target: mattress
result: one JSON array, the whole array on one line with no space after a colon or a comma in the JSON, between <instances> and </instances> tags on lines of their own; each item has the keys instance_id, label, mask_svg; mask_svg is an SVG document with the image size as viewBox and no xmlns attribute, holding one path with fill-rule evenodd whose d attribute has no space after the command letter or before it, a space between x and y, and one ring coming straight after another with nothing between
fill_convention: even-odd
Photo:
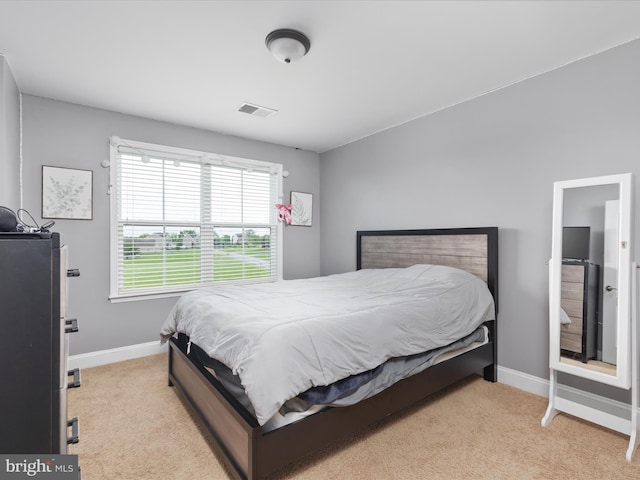
<instances>
[{"instance_id":1,"label":"mattress","mask_svg":"<svg viewBox=\"0 0 640 480\"><path fill-rule=\"evenodd\" d=\"M293 280L247 286L216 286L190 292L181 297L169 315L161 331L163 341L178 333L184 333L211 358L223 364L239 379L260 425L264 425L274 417L286 402L313 388L332 385L341 380L373 370L391 359L412 356L447 346L469 335L486 321L495 319L493 298L484 282L470 273L450 267L430 265L415 265L407 268L371 269L311 279Z\"/></svg>"},{"instance_id":2,"label":"mattress","mask_svg":"<svg viewBox=\"0 0 640 480\"><path fill-rule=\"evenodd\" d=\"M263 431L268 432L302 419L330 407L341 407L353 405L377 394L401 380L421 372L432 366L488 343L489 335L487 326L481 326L471 334L447 346L412 356L391 359L374 369L355 376L359 380L348 382L352 377L347 378L326 387L315 387L285 402L276 414L263 425ZM222 383L225 388L249 413L256 415L238 376L233 374L226 366L207 356L197 345L192 345L191 349L209 372ZM349 387L343 388L335 384L350 383ZM331 392L326 395L326 389Z\"/></svg>"}]
</instances>

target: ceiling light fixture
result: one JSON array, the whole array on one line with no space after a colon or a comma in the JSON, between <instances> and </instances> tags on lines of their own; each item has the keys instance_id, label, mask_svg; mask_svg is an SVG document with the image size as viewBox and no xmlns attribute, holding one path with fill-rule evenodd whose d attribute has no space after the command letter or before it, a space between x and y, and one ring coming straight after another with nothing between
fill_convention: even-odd
<instances>
[{"instance_id":1,"label":"ceiling light fixture","mask_svg":"<svg viewBox=\"0 0 640 480\"><path fill-rule=\"evenodd\" d=\"M283 63L289 63L297 61L307 54L310 48L310 41L304 34L298 31L290 29L278 29L268 34L265 40L265 44L277 60Z\"/></svg>"}]
</instances>

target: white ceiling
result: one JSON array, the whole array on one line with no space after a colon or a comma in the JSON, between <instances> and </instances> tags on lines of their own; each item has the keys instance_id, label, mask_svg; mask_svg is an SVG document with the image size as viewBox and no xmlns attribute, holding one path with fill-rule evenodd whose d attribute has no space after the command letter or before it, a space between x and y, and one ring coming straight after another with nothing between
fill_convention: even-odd
<instances>
[{"instance_id":1,"label":"white ceiling","mask_svg":"<svg viewBox=\"0 0 640 480\"><path fill-rule=\"evenodd\" d=\"M6 58L21 92L319 152L320 153L640 37L640 1L174 1L0 1L0 53ZM311 51L300 62L288 65L275 61L264 45L265 36L276 28L292 28L302 31L311 39ZM235 111L244 101L278 110L277 114L264 119Z\"/></svg>"}]
</instances>

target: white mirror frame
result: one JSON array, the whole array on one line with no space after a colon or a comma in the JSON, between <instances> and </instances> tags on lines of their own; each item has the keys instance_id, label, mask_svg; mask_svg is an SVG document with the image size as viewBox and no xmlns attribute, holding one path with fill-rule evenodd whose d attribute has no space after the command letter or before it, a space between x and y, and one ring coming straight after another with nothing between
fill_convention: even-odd
<instances>
[{"instance_id":1,"label":"white mirror frame","mask_svg":"<svg viewBox=\"0 0 640 480\"><path fill-rule=\"evenodd\" d=\"M552 257L550 261L549 305L550 347L550 368L599 382L626 389L631 388L631 268L633 243L632 242L632 173L554 182L552 237ZM615 375L603 373L560 361L560 329L562 246L564 192L568 189L613 184L618 184L620 189L619 194L620 205L619 210L619 238L620 242L619 255L618 282L617 341L617 362Z\"/></svg>"}]
</instances>

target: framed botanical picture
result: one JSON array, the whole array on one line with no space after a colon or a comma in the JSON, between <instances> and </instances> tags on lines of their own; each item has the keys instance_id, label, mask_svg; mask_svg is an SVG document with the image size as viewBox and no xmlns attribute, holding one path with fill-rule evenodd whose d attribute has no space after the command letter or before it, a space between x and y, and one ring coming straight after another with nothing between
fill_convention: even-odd
<instances>
[{"instance_id":1,"label":"framed botanical picture","mask_svg":"<svg viewBox=\"0 0 640 480\"><path fill-rule=\"evenodd\" d=\"M84 170L42 165L42 218L92 220L92 193L93 183L91 170Z\"/></svg>"},{"instance_id":2,"label":"framed botanical picture","mask_svg":"<svg viewBox=\"0 0 640 480\"><path fill-rule=\"evenodd\" d=\"M292 204L291 217L291 225L306 226L312 226L312 194L292 191L291 194L291 199L290 203Z\"/></svg>"}]
</instances>

